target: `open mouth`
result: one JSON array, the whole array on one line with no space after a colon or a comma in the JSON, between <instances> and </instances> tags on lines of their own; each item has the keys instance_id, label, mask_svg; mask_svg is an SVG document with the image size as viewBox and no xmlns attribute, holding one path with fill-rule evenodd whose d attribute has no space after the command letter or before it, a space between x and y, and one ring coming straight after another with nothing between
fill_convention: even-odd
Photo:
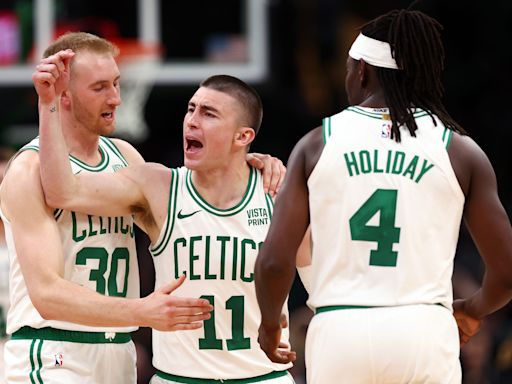
<instances>
[{"instance_id":1,"label":"open mouth","mask_svg":"<svg viewBox=\"0 0 512 384\"><path fill-rule=\"evenodd\" d=\"M107 113L102 113L101 116L106 119L108 120L112 120L114 117L114 112L105 112Z\"/></svg>"},{"instance_id":2,"label":"open mouth","mask_svg":"<svg viewBox=\"0 0 512 384\"><path fill-rule=\"evenodd\" d=\"M203 145L200 141L193 139L188 139L188 137L185 141L185 150L188 152L194 152L199 151L202 147L203 149Z\"/></svg>"}]
</instances>

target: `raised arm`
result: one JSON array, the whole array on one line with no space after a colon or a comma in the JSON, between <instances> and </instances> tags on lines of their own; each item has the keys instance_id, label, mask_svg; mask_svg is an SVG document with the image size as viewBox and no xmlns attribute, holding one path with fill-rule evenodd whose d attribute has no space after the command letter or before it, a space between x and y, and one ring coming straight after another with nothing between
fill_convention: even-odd
<instances>
[{"instance_id":1,"label":"raised arm","mask_svg":"<svg viewBox=\"0 0 512 384\"><path fill-rule=\"evenodd\" d=\"M73 175L68 157L68 149L62 131L60 113L62 92L66 91L69 81L70 62L73 56L72 51L62 51L41 61L33 75L33 82L39 97L40 154L42 183L47 203L51 206L99 215L121 215L133 213L146 203L140 184L136 182L138 175L145 173L139 168L125 170L112 174L83 172L77 176Z\"/></svg>"},{"instance_id":2,"label":"raised arm","mask_svg":"<svg viewBox=\"0 0 512 384\"><path fill-rule=\"evenodd\" d=\"M11 224L17 255L30 298L33 304L43 318L73 322L94 326L148 326L164 330L193 329L201 327L200 321L208 317L209 303L199 299L182 299L168 294L178 285L170 285L143 299L129 299L104 296L63 278L64 264L60 237L52 211L45 203L40 181L38 153L28 151L19 155L12 163L2 183L0 194L2 210Z\"/></svg>"},{"instance_id":3,"label":"raised arm","mask_svg":"<svg viewBox=\"0 0 512 384\"><path fill-rule=\"evenodd\" d=\"M484 152L469 137L454 135L450 150L450 157L462 188L466 197L464 216L465 223L485 264L485 272L481 287L474 295L467 299L454 302L455 315L461 328L461 324L465 324L466 329L460 329L465 335L462 341L467 341L478 329L478 320L506 305L512 298L512 275L509 270L512 263L512 226L498 195L496 177L491 164ZM469 318L461 320L464 315L471 317L474 321Z\"/></svg>"}]
</instances>

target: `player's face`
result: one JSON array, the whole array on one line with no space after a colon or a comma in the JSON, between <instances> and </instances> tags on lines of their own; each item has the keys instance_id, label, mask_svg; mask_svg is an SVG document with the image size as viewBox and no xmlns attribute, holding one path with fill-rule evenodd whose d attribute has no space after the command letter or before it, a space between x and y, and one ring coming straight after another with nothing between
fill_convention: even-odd
<instances>
[{"instance_id":1,"label":"player's face","mask_svg":"<svg viewBox=\"0 0 512 384\"><path fill-rule=\"evenodd\" d=\"M361 88L358 74L359 72L359 62L348 56L346 65L347 71L345 81L345 88L349 104L352 105L357 105L362 102L361 93Z\"/></svg>"},{"instance_id":2,"label":"player's face","mask_svg":"<svg viewBox=\"0 0 512 384\"><path fill-rule=\"evenodd\" d=\"M204 170L228 166L231 160L235 149L233 145L235 136L241 126L239 117L242 112L241 106L235 98L228 94L208 88L200 87L190 100L188 105L187 112L184 118L183 127L184 158L185 166L194 170Z\"/></svg>"},{"instance_id":3,"label":"player's face","mask_svg":"<svg viewBox=\"0 0 512 384\"><path fill-rule=\"evenodd\" d=\"M71 110L74 118L80 127L99 135L109 135L115 128L115 112L117 107L121 104L119 83L120 75L118 67L114 59L111 55L103 55L87 52L79 52L75 57L72 65L70 86Z\"/></svg>"}]
</instances>

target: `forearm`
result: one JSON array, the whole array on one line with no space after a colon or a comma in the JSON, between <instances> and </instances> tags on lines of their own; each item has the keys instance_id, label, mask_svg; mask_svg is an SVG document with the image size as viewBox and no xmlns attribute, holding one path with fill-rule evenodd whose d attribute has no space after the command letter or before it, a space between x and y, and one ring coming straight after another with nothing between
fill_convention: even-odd
<instances>
[{"instance_id":1,"label":"forearm","mask_svg":"<svg viewBox=\"0 0 512 384\"><path fill-rule=\"evenodd\" d=\"M465 307L465 311L471 316L475 318L480 319L504 307L512 298L512 286L508 283L496 278L491 277L489 272L487 272L484 277L482 287L472 296L466 300Z\"/></svg>"},{"instance_id":2,"label":"forearm","mask_svg":"<svg viewBox=\"0 0 512 384\"><path fill-rule=\"evenodd\" d=\"M283 305L290 290L295 276L295 267L294 263L285 263L276 261L270 254L267 258L264 251L259 257L255 267L255 285L258 302L261 312L262 318L261 322L263 326L271 328L275 327L279 327ZM293 255L289 259L294 261Z\"/></svg>"},{"instance_id":3,"label":"forearm","mask_svg":"<svg viewBox=\"0 0 512 384\"><path fill-rule=\"evenodd\" d=\"M105 296L59 277L43 288L29 289L29 293L32 301L42 317L48 320L58 320L93 326L107 326L111 327L130 326L145 326L140 312L141 300Z\"/></svg>"},{"instance_id":4,"label":"forearm","mask_svg":"<svg viewBox=\"0 0 512 384\"><path fill-rule=\"evenodd\" d=\"M40 149L40 162L41 180L47 203L51 206L60 206L67 196L74 196L75 180L68 157L68 151L62 130L59 112L59 98L55 98L51 103L39 103L39 127Z\"/></svg>"}]
</instances>

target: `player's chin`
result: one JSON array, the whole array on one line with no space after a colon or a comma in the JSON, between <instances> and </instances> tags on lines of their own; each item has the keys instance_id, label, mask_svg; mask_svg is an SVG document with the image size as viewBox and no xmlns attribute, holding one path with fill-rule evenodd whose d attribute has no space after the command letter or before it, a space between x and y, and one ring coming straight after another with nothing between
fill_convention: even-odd
<instances>
[{"instance_id":1,"label":"player's chin","mask_svg":"<svg viewBox=\"0 0 512 384\"><path fill-rule=\"evenodd\" d=\"M116 126L116 124L114 120L112 123L104 125L100 128L100 130L99 134L102 136L108 136L114 133Z\"/></svg>"},{"instance_id":2,"label":"player's chin","mask_svg":"<svg viewBox=\"0 0 512 384\"><path fill-rule=\"evenodd\" d=\"M200 170L204 168L204 161L201 161L203 160L197 158L197 156L189 156L185 153L184 159L184 163L185 167L191 170L199 171Z\"/></svg>"}]
</instances>

